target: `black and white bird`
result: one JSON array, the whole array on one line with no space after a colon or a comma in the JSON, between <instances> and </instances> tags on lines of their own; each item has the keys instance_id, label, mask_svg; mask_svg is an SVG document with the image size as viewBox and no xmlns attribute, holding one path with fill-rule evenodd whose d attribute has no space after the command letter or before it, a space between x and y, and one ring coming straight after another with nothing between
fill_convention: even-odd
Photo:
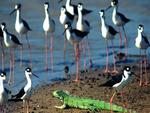
<instances>
[{"instance_id":1,"label":"black and white bird","mask_svg":"<svg viewBox=\"0 0 150 113\"><path fill-rule=\"evenodd\" d=\"M71 4L71 0L66 0L66 6L65 4L66 8L66 9L70 14L76 16L74 15L78 15L78 12L77 5L75 5ZM91 10L83 9L82 12L83 16L84 15L88 14L92 12ZM63 1L64 0L60 0L59 2Z\"/></svg>"},{"instance_id":2,"label":"black and white bird","mask_svg":"<svg viewBox=\"0 0 150 113\"><path fill-rule=\"evenodd\" d=\"M102 36L106 41L106 55L107 53L106 62L106 66L105 73L106 73L110 72L108 68L108 54L109 50L108 45L108 40L111 40L112 45L113 49L113 54L114 64L114 68L113 73L117 73L116 66L115 54L114 51L115 53L114 48L113 40L115 36L118 32L111 26L106 23L105 16L105 12L106 11L102 10L98 13L100 14L101 22L101 30Z\"/></svg>"},{"instance_id":3,"label":"black and white bird","mask_svg":"<svg viewBox=\"0 0 150 113\"><path fill-rule=\"evenodd\" d=\"M43 24L43 28L45 32L45 70L48 71L48 33L50 32L51 33L50 44L51 48L50 46L51 58L51 67L53 71L53 39L54 41L53 37L54 39L55 26L55 22L51 17L50 13L49 12L49 4L50 3L46 2L44 3L45 17Z\"/></svg>"},{"instance_id":4,"label":"black and white bird","mask_svg":"<svg viewBox=\"0 0 150 113\"><path fill-rule=\"evenodd\" d=\"M4 82L6 79L6 72L2 71L0 75L0 112L5 113L6 113L6 106L8 101L8 97L10 93L10 91L9 90L5 88L4 83Z\"/></svg>"},{"instance_id":5,"label":"black and white bird","mask_svg":"<svg viewBox=\"0 0 150 113\"><path fill-rule=\"evenodd\" d=\"M117 76L111 76L111 79L110 79L103 84L99 85L102 87L111 87L115 88L116 91L115 92L111 98L110 101L111 106L112 104L112 102L114 97L117 92L119 92L130 83L133 79L134 74L131 70L131 67L127 66L126 65L123 69L123 73L118 75L119 76L115 75Z\"/></svg>"},{"instance_id":6,"label":"black and white bird","mask_svg":"<svg viewBox=\"0 0 150 113\"><path fill-rule=\"evenodd\" d=\"M60 14L59 19L60 23L64 26L66 26L64 25L68 23L72 24L74 19L74 15L72 15L67 11L65 6L63 6L62 5Z\"/></svg>"},{"instance_id":7,"label":"black and white bird","mask_svg":"<svg viewBox=\"0 0 150 113\"><path fill-rule=\"evenodd\" d=\"M125 51L126 57L128 52L127 47L127 38L124 26L126 25L124 24L126 24L131 21L131 20L124 15L122 13L118 12L118 4L119 6L118 0L112 0L111 3L111 4L106 10L112 7L114 7L112 15L112 20L115 25L118 26L119 30L120 38L120 49L122 45L122 37L120 27L122 27L124 33L125 39L124 37L125 47L126 48Z\"/></svg>"},{"instance_id":8,"label":"black and white bird","mask_svg":"<svg viewBox=\"0 0 150 113\"><path fill-rule=\"evenodd\" d=\"M27 80L27 84L15 95L14 96L13 94L11 99L15 101L20 100L18 101L23 100L23 106L25 109L26 103L27 101L27 113L29 113L28 109L28 105L30 98L32 94L32 81L30 77L32 76L30 75L33 75L38 78L40 78L38 76L33 73L32 74L32 69L28 67L25 69L25 75Z\"/></svg>"},{"instance_id":9,"label":"black and white bird","mask_svg":"<svg viewBox=\"0 0 150 113\"><path fill-rule=\"evenodd\" d=\"M7 48L10 48L10 76L9 81L10 83L14 81L13 78L14 64L15 59L14 56L14 48L16 48L18 46L22 46L22 45L18 39L15 35L8 32L6 27L6 23L2 22L4 23L1 23L1 28L3 33L4 43Z\"/></svg>"},{"instance_id":10,"label":"black and white bird","mask_svg":"<svg viewBox=\"0 0 150 113\"><path fill-rule=\"evenodd\" d=\"M87 32L87 37L84 41L82 45L83 47L84 56L86 57L86 52L85 52L87 47L88 51L89 59L90 68L92 66L92 62L90 49L89 45L91 44L89 44L88 35L90 31L91 27L90 28L90 23L85 19L84 18L83 13L82 15L83 5L82 3L78 3L78 8L77 6L78 10L78 18L76 24L76 29L83 32ZM84 67L86 70L86 58L84 58Z\"/></svg>"},{"instance_id":11,"label":"black and white bird","mask_svg":"<svg viewBox=\"0 0 150 113\"><path fill-rule=\"evenodd\" d=\"M72 28L71 24L67 23L66 25L65 23L65 31L64 31L66 34L66 38L74 47L76 59L76 77L75 81L78 81L79 79L79 64L80 54L79 45L80 43L87 34L87 32L83 32L76 29L72 29Z\"/></svg>"},{"instance_id":12,"label":"black and white bird","mask_svg":"<svg viewBox=\"0 0 150 113\"><path fill-rule=\"evenodd\" d=\"M28 24L25 20L21 18L21 4L19 3L15 5L15 9L10 13L10 15L14 13L15 11L16 13L16 17L15 28L16 32L20 35L20 38L21 36L20 41L21 39L22 38L21 35L26 35L26 38L28 46L30 58L30 65L32 65L32 59L31 52L31 48L28 38L27 34L29 30L30 32L31 30L31 29ZM22 66L22 54L23 48L21 48L21 54L20 52L21 57L20 55L21 59L20 57L21 61L20 63L21 63Z\"/></svg>"},{"instance_id":13,"label":"black and white bird","mask_svg":"<svg viewBox=\"0 0 150 113\"><path fill-rule=\"evenodd\" d=\"M142 86L143 82L143 64L142 66L143 62L143 59L142 61L143 57L141 55L141 50L145 50L144 51L145 56L144 54L145 58L144 56L145 64L145 83L143 84L147 85L148 84L147 71L147 58L146 51L148 47L149 49L150 45L150 44L147 38L147 37L144 32L144 26L143 25L139 25L138 28L138 34L135 40L135 46L139 49L140 49L141 62L141 66L139 67L141 67L140 72L140 86Z\"/></svg>"}]
</instances>

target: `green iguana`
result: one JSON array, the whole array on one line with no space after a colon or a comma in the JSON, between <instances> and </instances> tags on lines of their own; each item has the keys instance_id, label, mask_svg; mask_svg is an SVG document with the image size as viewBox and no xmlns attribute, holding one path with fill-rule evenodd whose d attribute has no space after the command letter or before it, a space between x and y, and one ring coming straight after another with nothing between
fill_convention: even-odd
<instances>
[{"instance_id":1,"label":"green iguana","mask_svg":"<svg viewBox=\"0 0 150 113\"><path fill-rule=\"evenodd\" d=\"M97 112L95 111L106 110L111 110L117 112L132 113L136 113L135 111L129 110L120 106L114 104L110 105L111 104L103 101L91 99L86 98L82 98L75 96L71 95L68 91L62 90L57 90L53 92L53 96L59 98L63 103L63 105L61 106L55 106L56 108L63 109L67 107L73 107L83 109L85 109L93 111Z\"/></svg>"}]
</instances>

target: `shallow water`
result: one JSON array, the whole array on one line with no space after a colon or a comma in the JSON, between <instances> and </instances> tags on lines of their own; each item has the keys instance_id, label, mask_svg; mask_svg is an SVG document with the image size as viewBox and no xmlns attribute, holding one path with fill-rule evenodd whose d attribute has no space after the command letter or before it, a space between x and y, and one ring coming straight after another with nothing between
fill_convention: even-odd
<instances>
[{"instance_id":1,"label":"shallow water","mask_svg":"<svg viewBox=\"0 0 150 113\"><path fill-rule=\"evenodd\" d=\"M63 26L59 22L59 17L60 7L66 2L60 3L62 4L57 4L57 0L49 0L50 4L50 12L53 19L55 19L56 27L56 31L54 34L54 73L50 70L47 72L44 71L44 60L45 56L44 43L44 34L42 26L44 18L44 9L43 5L44 1L38 0L14 0L12 1L4 0L0 2L0 22L6 22L8 31L15 34L19 39L19 35L16 32L14 27L16 14L9 16L9 14L13 9L16 3L22 3L22 16L28 23L32 30L32 31L28 33L29 38L32 48L33 70L33 72L37 74L41 79L38 79L34 77L32 78L34 82L33 85L35 86L47 83L52 82L52 80L60 79L65 77L63 72L65 61L64 63L63 46L64 36L62 35L63 31ZM142 23L145 27L145 33L150 36L149 28L150 24L150 14L149 10L150 10L149 6L150 4L149 0L120 0L120 4L119 8L120 12L124 13L127 17L131 18L133 21L127 24L125 27L129 42L128 43L129 49L129 54L139 54L139 50L134 46L134 41L137 34L137 26ZM100 23L99 10L105 8L110 5L109 1L101 0L102 1L94 0L76 0L78 1L73 1L74 3L83 2L85 7L92 10L94 12L87 16L87 18L91 25L91 29L90 33L88 37L89 39L92 59L95 67L103 67L105 64L105 59L106 55L105 48L105 40L101 37L100 28ZM20 88L25 84L24 75L24 70L28 63L28 53L26 41L23 35L22 41L25 47L23 55L24 66L21 69L19 66L19 47L15 51L15 57L16 61L14 73L15 77L15 83L12 87L15 91ZM75 73L75 69L74 54L73 48L68 42L67 47L66 63L70 68L71 73ZM7 71L9 76L9 49L5 48L5 67ZM111 18L112 9L106 13L107 22L115 27L112 23ZM119 40L119 36L117 35L113 43L116 45L115 51L119 50L118 45ZM109 59L111 65L112 63L113 59L111 50L110 48ZM84 59L82 54L81 61L81 68L83 69L83 65ZM134 62L140 59L129 59L129 62ZM150 55L150 50L148 50L148 55ZM50 59L49 61L49 69L50 67ZM50 58L50 51L49 53L49 60ZM88 60L88 58L85 59ZM49 42L50 44L50 39Z\"/></svg>"}]
</instances>

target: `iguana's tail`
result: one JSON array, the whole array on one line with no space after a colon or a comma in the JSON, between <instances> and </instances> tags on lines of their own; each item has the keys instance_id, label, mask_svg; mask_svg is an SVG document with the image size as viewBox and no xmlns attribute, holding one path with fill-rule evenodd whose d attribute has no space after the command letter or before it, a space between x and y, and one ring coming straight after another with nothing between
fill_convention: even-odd
<instances>
[{"instance_id":1,"label":"iguana's tail","mask_svg":"<svg viewBox=\"0 0 150 113\"><path fill-rule=\"evenodd\" d=\"M129 113L136 113L138 112L128 109L125 108L114 104L110 105L110 103L103 101L101 101L100 104L101 109L106 110L111 110L116 112Z\"/></svg>"}]
</instances>

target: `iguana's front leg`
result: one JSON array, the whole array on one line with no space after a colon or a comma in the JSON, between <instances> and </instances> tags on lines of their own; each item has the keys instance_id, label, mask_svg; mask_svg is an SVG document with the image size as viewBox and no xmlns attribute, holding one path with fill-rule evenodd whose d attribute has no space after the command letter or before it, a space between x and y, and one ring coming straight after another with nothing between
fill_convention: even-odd
<instances>
[{"instance_id":1,"label":"iguana's front leg","mask_svg":"<svg viewBox=\"0 0 150 113\"><path fill-rule=\"evenodd\" d=\"M54 106L55 108L62 109L66 108L66 104L61 105L63 106Z\"/></svg>"}]
</instances>

